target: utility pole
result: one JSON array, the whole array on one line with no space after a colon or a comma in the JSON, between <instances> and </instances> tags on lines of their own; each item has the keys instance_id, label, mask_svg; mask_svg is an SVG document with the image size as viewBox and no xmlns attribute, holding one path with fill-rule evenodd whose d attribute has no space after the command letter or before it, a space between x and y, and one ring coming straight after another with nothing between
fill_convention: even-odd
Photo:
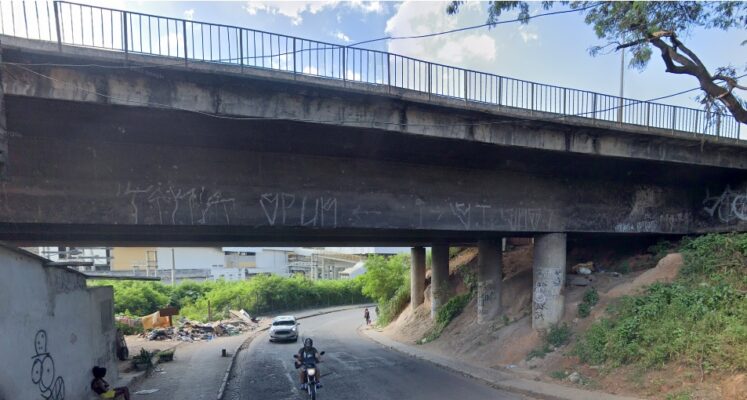
<instances>
[{"instance_id":1,"label":"utility pole","mask_svg":"<svg viewBox=\"0 0 747 400\"><path fill-rule=\"evenodd\" d=\"M617 119L619 123L623 123L623 109L624 103L623 105L624 93L624 81L625 59L625 49L621 49L621 54L620 77L620 87L619 94L620 102L618 110L618 117Z\"/></svg>"},{"instance_id":2,"label":"utility pole","mask_svg":"<svg viewBox=\"0 0 747 400\"><path fill-rule=\"evenodd\" d=\"M172 259L171 278L171 283L172 287L175 286L175 255L174 248L171 249L172 255Z\"/></svg>"}]
</instances>

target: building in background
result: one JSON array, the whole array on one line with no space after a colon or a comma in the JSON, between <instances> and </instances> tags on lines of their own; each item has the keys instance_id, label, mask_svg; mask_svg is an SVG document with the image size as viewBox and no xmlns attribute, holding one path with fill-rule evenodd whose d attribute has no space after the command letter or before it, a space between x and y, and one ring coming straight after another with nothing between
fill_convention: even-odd
<instances>
[{"instance_id":1,"label":"building in background","mask_svg":"<svg viewBox=\"0 0 747 400\"><path fill-rule=\"evenodd\" d=\"M337 247L315 248L289 247L130 247L97 248L37 247L28 250L54 261L62 259L88 260L92 266L86 268L117 276L138 276L159 277L163 283L171 283L173 270L174 281L178 283L185 280L202 281L223 279L229 281L244 280L259 275L291 276L300 274L310 279L350 279L365 273L365 260L369 254L391 255L409 252L409 248L391 247Z\"/></svg>"}]
</instances>

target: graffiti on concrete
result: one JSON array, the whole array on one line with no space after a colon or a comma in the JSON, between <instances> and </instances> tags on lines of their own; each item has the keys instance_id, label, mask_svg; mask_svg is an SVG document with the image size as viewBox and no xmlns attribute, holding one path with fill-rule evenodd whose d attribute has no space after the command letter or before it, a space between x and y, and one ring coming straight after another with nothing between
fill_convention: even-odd
<instances>
[{"instance_id":1,"label":"graffiti on concrete","mask_svg":"<svg viewBox=\"0 0 747 400\"><path fill-rule=\"evenodd\" d=\"M417 198L414 203L418 211L419 227L423 226L426 219L432 218L439 223L444 217L449 218L451 222L466 230L475 229L502 229L514 231L534 231L548 228L551 224L552 211L538 208L514 207L495 207L489 204L464 202L448 202L448 212L438 205L429 205Z\"/></svg>"},{"instance_id":2,"label":"graffiti on concrete","mask_svg":"<svg viewBox=\"0 0 747 400\"><path fill-rule=\"evenodd\" d=\"M722 223L729 223L737 221L747 221L747 191L742 193L733 191L728 184L724 191L719 195L715 196L711 196L709 191L706 192L706 197L703 201L703 210L711 217L717 217Z\"/></svg>"},{"instance_id":3,"label":"graffiti on concrete","mask_svg":"<svg viewBox=\"0 0 747 400\"><path fill-rule=\"evenodd\" d=\"M259 203L270 226L291 224L303 226L318 227L337 227L338 219L338 202L336 197L322 196L312 197L287 193L263 193L259 199Z\"/></svg>"},{"instance_id":4,"label":"graffiti on concrete","mask_svg":"<svg viewBox=\"0 0 747 400\"><path fill-rule=\"evenodd\" d=\"M647 216L638 221L628 221L617 223L615 226L615 232L633 233L644 232L676 232L686 230L691 221L692 217L689 212L682 212L678 213L665 213L655 216Z\"/></svg>"},{"instance_id":5,"label":"graffiti on concrete","mask_svg":"<svg viewBox=\"0 0 747 400\"><path fill-rule=\"evenodd\" d=\"M35 349L35 354L32 359L31 379L33 383L38 385L42 397L47 400L63 400L65 396L65 388L64 379L60 376L55 376L55 366L54 361L47 348L47 334L45 330L40 330L36 333L34 341Z\"/></svg>"},{"instance_id":6,"label":"graffiti on concrete","mask_svg":"<svg viewBox=\"0 0 747 400\"><path fill-rule=\"evenodd\" d=\"M118 185L117 196L129 199L131 216L135 224L150 222L163 224L168 223L174 224L203 225L211 223L225 223L229 224L235 201L234 198L225 197L221 191L213 190L208 190L204 187L183 188L158 184L139 187L128 182L124 185Z\"/></svg>"},{"instance_id":7,"label":"graffiti on concrete","mask_svg":"<svg viewBox=\"0 0 747 400\"><path fill-rule=\"evenodd\" d=\"M544 320L546 308L548 307L548 302L555 297L560 295L564 282L563 273L564 267L548 267L542 268L535 272L533 295L533 320Z\"/></svg>"}]
</instances>

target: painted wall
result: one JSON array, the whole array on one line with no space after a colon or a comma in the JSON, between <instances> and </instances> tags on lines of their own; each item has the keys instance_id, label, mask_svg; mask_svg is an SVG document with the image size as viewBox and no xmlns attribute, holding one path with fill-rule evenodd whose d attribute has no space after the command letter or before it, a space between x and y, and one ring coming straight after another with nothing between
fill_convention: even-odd
<instances>
[{"instance_id":1,"label":"painted wall","mask_svg":"<svg viewBox=\"0 0 747 400\"><path fill-rule=\"evenodd\" d=\"M207 269L224 267L225 263L225 258L224 253L220 248L198 247L178 247L174 249L175 269ZM158 263L159 270L170 270L172 267L172 247L157 247Z\"/></svg>"},{"instance_id":2,"label":"painted wall","mask_svg":"<svg viewBox=\"0 0 747 400\"><path fill-rule=\"evenodd\" d=\"M138 266L141 270L145 270L148 262L148 251L156 251L156 248L150 247L116 247L112 249L111 254L113 258L111 261L111 271L131 271L134 266Z\"/></svg>"},{"instance_id":3,"label":"painted wall","mask_svg":"<svg viewBox=\"0 0 747 400\"><path fill-rule=\"evenodd\" d=\"M85 280L82 275L61 267L44 267L41 259L30 254L0 246L0 268L3 278L0 282L0 359L7 363L0 371L0 399L32 399L73 400L95 398L89 388L91 378L91 369L94 365L105 366L108 370L107 379L114 383L117 379L113 306L113 293L111 287L86 288Z\"/></svg>"}]
</instances>

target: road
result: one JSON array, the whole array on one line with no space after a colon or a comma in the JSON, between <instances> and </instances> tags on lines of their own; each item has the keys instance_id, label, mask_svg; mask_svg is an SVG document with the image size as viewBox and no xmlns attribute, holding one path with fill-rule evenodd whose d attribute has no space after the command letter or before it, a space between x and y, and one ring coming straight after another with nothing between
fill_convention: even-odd
<instances>
[{"instance_id":1,"label":"road","mask_svg":"<svg viewBox=\"0 0 747 400\"><path fill-rule=\"evenodd\" d=\"M480 383L383 347L360 335L356 330L363 323L362 310L358 309L329 314L302 320L300 330L303 337L313 337L316 349L327 351L320 366L324 387L317 396L322 399L359 399L363 400L416 399L428 400L441 399L478 400L489 399L512 400L527 399L527 397L493 389ZM297 343L270 343L265 332L256 338L249 347L238 355L234 371L226 389L224 400L304 399L305 394L298 390L299 378L291 357L301 346L302 339Z\"/></svg>"}]
</instances>

